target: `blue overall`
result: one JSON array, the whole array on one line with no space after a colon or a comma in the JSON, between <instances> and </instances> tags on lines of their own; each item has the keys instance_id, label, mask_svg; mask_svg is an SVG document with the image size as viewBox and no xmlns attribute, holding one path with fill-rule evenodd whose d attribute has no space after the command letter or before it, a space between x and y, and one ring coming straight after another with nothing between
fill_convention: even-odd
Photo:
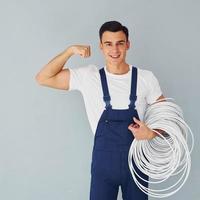
<instances>
[{"instance_id":1,"label":"blue overall","mask_svg":"<svg viewBox=\"0 0 200 200\"><path fill-rule=\"evenodd\" d=\"M121 186L123 200L147 200L148 196L141 191L137 186L134 181L130 172L128 164L128 154L130 146L134 138L133 134L128 130L128 126L133 122L133 117L139 118L137 111L135 107L137 83L137 68L132 67L131 89L129 109L113 109L110 103L111 99L109 93L105 72L103 67L99 70L100 74L103 93L103 99L105 103L105 109L102 114L98 123L97 128L95 135L94 144L92 155L91 173L91 177L90 200L116 200L117 198L119 186ZM138 171L138 172L143 178L147 179L146 175L145 175ZM147 187L149 185L146 183L142 183Z\"/></svg>"}]
</instances>

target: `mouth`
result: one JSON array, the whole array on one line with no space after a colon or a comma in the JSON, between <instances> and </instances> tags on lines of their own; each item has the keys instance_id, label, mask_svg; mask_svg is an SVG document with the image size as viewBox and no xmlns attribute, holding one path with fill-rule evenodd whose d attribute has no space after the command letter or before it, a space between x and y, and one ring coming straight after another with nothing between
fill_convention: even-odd
<instances>
[{"instance_id":1,"label":"mouth","mask_svg":"<svg viewBox=\"0 0 200 200\"><path fill-rule=\"evenodd\" d=\"M121 55L108 55L113 59L118 59L120 56Z\"/></svg>"}]
</instances>

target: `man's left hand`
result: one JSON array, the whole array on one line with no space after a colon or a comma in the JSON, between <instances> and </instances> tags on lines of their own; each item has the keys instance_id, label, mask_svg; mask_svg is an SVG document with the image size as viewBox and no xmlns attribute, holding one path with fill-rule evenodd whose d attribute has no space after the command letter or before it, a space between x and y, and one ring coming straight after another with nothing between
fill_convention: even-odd
<instances>
[{"instance_id":1,"label":"man's left hand","mask_svg":"<svg viewBox=\"0 0 200 200\"><path fill-rule=\"evenodd\" d=\"M132 133L137 140L150 140L154 138L157 134L149 128L147 127L145 123L139 120L134 117L133 119L135 123L135 124L133 123L128 126L128 128Z\"/></svg>"}]
</instances>

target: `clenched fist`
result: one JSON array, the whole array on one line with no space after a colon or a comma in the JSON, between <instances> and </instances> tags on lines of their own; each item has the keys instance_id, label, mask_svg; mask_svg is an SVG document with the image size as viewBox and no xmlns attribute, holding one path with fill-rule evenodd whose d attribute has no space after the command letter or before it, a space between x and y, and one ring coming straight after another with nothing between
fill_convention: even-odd
<instances>
[{"instance_id":1,"label":"clenched fist","mask_svg":"<svg viewBox=\"0 0 200 200\"><path fill-rule=\"evenodd\" d=\"M89 57L91 54L90 46L88 45L73 45L69 47L69 51L70 51L72 55L79 55L84 58Z\"/></svg>"}]
</instances>

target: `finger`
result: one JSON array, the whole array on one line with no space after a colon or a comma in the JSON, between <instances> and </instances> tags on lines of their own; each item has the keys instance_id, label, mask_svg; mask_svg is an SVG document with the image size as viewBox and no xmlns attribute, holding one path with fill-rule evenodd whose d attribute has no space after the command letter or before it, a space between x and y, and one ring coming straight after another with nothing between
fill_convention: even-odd
<instances>
[{"instance_id":1,"label":"finger","mask_svg":"<svg viewBox=\"0 0 200 200\"><path fill-rule=\"evenodd\" d=\"M135 128L139 128L140 127L137 123L133 123L129 125L130 127Z\"/></svg>"},{"instance_id":2,"label":"finger","mask_svg":"<svg viewBox=\"0 0 200 200\"><path fill-rule=\"evenodd\" d=\"M90 55L90 46L88 46L87 49L87 57L91 56Z\"/></svg>"},{"instance_id":3,"label":"finger","mask_svg":"<svg viewBox=\"0 0 200 200\"><path fill-rule=\"evenodd\" d=\"M142 122L136 118L134 116L133 118L134 122L139 125L141 126L142 124Z\"/></svg>"},{"instance_id":4,"label":"finger","mask_svg":"<svg viewBox=\"0 0 200 200\"><path fill-rule=\"evenodd\" d=\"M81 50L80 52L80 56L84 58L85 57L85 53L84 50Z\"/></svg>"},{"instance_id":5,"label":"finger","mask_svg":"<svg viewBox=\"0 0 200 200\"><path fill-rule=\"evenodd\" d=\"M137 129L133 128L134 127L130 125L128 128L131 132L133 134L134 138L138 139L138 135L140 134L137 133Z\"/></svg>"},{"instance_id":6,"label":"finger","mask_svg":"<svg viewBox=\"0 0 200 200\"><path fill-rule=\"evenodd\" d=\"M135 132L134 129L131 125L129 126L128 127L128 128L134 136Z\"/></svg>"},{"instance_id":7,"label":"finger","mask_svg":"<svg viewBox=\"0 0 200 200\"><path fill-rule=\"evenodd\" d=\"M139 125L135 124L130 124L128 127L129 130L133 132L137 132L138 131Z\"/></svg>"},{"instance_id":8,"label":"finger","mask_svg":"<svg viewBox=\"0 0 200 200\"><path fill-rule=\"evenodd\" d=\"M84 56L85 58L88 57L88 48L86 46L84 49Z\"/></svg>"},{"instance_id":9,"label":"finger","mask_svg":"<svg viewBox=\"0 0 200 200\"><path fill-rule=\"evenodd\" d=\"M87 53L88 49L86 45L84 48L84 53L86 58L87 57Z\"/></svg>"},{"instance_id":10,"label":"finger","mask_svg":"<svg viewBox=\"0 0 200 200\"><path fill-rule=\"evenodd\" d=\"M88 46L89 56L91 56L91 50L90 46Z\"/></svg>"},{"instance_id":11,"label":"finger","mask_svg":"<svg viewBox=\"0 0 200 200\"><path fill-rule=\"evenodd\" d=\"M89 56L89 46L87 46L86 55L88 58Z\"/></svg>"},{"instance_id":12,"label":"finger","mask_svg":"<svg viewBox=\"0 0 200 200\"><path fill-rule=\"evenodd\" d=\"M82 57L85 58L86 54L86 50L84 46L81 51L82 53Z\"/></svg>"},{"instance_id":13,"label":"finger","mask_svg":"<svg viewBox=\"0 0 200 200\"><path fill-rule=\"evenodd\" d=\"M85 56L87 56L87 48L88 50L87 46L83 46L85 47L83 48Z\"/></svg>"},{"instance_id":14,"label":"finger","mask_svg":"<svg viewBox=\"0 0 200 200\"><path fill-rule=\"evenodd\" d=\"M134 124L133 127L134 128L138 129L139 128L141 127L137 124Z\"/></svg>"},{"instance_id":15,"label":"finger","mask_svg":"<svg viewBox=\"0 0 200 200\"><path fill-rule=\"evenodd\" d=\"M133 124L130 124L128 127L128 129L132 131L133 129Z\"/></svg>"}]
</instances>

